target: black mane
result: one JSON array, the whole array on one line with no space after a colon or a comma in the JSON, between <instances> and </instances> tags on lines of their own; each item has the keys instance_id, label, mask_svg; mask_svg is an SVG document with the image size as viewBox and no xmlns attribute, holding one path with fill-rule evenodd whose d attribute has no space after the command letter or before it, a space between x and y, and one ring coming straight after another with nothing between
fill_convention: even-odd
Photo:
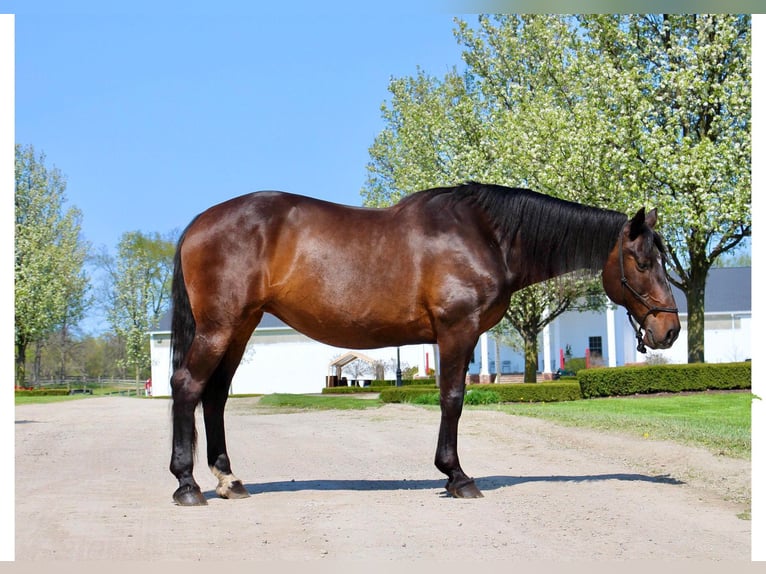
<instances>
[{"instance_id":1,"label":"black mane","mask_svg":"<svg viewBox=\"0 0 766 574\"><path fill-rule=\"evenodd\" d=\"M511 246L518 240L524 252L550 277L579 269L601 270L627 219L626 215L616 211L592 207L556 198L525 189L469 182L452 188L440 188L424 191L414 195L425 194L452 202L470 202L479 207L500 238L506 238Z\"/></svg>"}]
</instances>

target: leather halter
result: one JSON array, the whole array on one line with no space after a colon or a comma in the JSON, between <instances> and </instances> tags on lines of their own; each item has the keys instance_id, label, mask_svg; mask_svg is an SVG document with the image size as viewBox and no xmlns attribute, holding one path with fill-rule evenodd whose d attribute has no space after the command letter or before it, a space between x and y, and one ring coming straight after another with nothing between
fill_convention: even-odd
<instances>
[{"instance_id":1,"label":"leather halter","mask_svg":"<svg viewBox=\"0 0 766 574\"><path fill-rule=\"evenodd\" d=\"M623 292L623 301L626 302L625 291L626 287L633 295L647 310L640 319L635 319L625 304L629 321L635 332L637 340L637 350L642 353L646 353L646 347L643 341L644 333L644 322L649 315L662 312L673 313L678 313L678 308L674 307L663 307L651 305L648 300L629 284L624 272L623 251L623 234L621 231L619 241L619 262L622 288Z\"/></svg>"}]
</instances>

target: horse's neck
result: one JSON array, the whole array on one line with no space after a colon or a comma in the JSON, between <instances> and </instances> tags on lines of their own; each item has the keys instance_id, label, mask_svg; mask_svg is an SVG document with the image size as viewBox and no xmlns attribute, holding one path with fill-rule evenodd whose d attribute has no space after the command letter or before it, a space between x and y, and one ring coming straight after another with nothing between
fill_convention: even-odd
<instances>
[{"instance_id":1,"label":"horse's neck","mask_svg":"<svg viewBox=\"0 0 766 574\"><path fill-rule=\"evenodd\" d=\"M538 233L531 237L525 237L523 232L516 239L516 248L511 251L522 252L522 259L527 267L522 273L523 283L527 285L559 276L572 272L587 269L595 271L602 270L627 218L621 214L596 208L585 208L582 216L575 221L570 218L562 218L560 222L555 220L555 214L546 220L546 226L555 231L547 233Z\"/></svg>"}]
</instances>

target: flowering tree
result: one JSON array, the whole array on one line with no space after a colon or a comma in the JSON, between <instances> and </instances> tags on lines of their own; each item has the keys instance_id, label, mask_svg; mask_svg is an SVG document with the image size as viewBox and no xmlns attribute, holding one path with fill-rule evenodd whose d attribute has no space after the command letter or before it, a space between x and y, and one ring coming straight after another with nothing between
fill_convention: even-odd
<instances>
[{"instance_id":1,"label":"flowering tree","mask_svg":"<svg viewBox=\"0 0 766 574\"><path fill-rule=\"evenodd\" d=\"M35 152L34 147L17 145L15 151L15 334L16 359L15 385L24 386L26 375L25 364L28 345L39 343L56 330L65 330L77 324L82 318L88 303L88 280L83 270L89 247L80 237L82 214L77 208L64 209L66 183L59 169L46 167L44 154Z\"/></svg>"},{"instance_id":2,"label":"flowering tree","mask_svg":"<svg viewBox=\"0 0 766 574\"><path fill-rule=\"evenodd\" d=\"M704 290L708 270L721 255L733 250L750 234L750 19L748 15L593 15L573 17L554 15L480 16L475 27L458 20L457 39L464 47L465 72L451 71L441 81L421 71L413 78L394 79L389 87L393 98L381 108L386 125L371 147L367 182L361 193L368 205L385 205L414 190L471 179L532 188L562 198L630 213L647 204L659 208L661 229L667 240L674 283L686 293L689 312L689 362L704 361Z\"/></svg>"},{"instance_id":3,"label":"flowering tree","mask_svg":"<svg viewBox=\"0 0 766 574\"><path fill-rule=\"evenodd\" d=\"M124 345L125 350L124 367L133 368L137 384L142 370L149 366L148 331L157 327L159 319L169 306L174 244L172 240L163 238L158 234L146 234L139 232L125 232L118 243L117 256L113 258L107 254L102 254L99 261L100 265L107 273L105 304L109 323Z\"/></svg>"}]
</instances>

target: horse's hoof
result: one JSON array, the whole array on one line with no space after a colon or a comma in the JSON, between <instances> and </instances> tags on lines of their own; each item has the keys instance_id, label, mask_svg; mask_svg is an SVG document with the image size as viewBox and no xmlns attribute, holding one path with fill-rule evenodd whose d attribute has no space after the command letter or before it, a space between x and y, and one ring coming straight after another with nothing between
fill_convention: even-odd
<instances>
[{"instance_id":1,"label":"horse's hoof","mask_svg":"<svg viewBox=\"0 0 766 574\"><path fill-rule=\"evenodd\" d=\"M204 506L208 504L200 489L199 488L181 487L173 494L173 499L178 506Z\"/></svg>"},{"instance_id":2,"label":"horse's hoof","mask_svg":"<svg viewBox=\"0 0 766 574\"><path fill-rule=\"evenodd\" d=\"M483 494L476 485L473 479L469 479L459 482L448 482L446 488L450 495L456 498L466 498L470 499L477 498L482 498Z\"/></svg>"},{"instance_id":3,"label":"horse's hoof","mask_svg":"<svg viewBox=\"0 0 766 574\"><path fill-rule=\"evenodd\" d=\"M218 491L219 497L226 499L241 499L250 497L250 493L246 489L241 481L238 480L231 483L226 490Z\"/></svg>"}]
</instances>

